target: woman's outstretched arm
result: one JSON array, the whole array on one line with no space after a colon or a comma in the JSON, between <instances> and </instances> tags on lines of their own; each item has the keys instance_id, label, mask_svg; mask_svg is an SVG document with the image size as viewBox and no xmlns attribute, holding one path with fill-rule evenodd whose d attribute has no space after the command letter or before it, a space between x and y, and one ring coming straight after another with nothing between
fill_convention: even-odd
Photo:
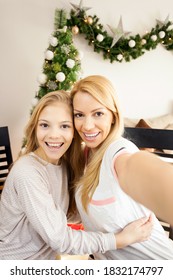
<instances>
[{"instance_id":1,"label":"woman's outstretched arm","mask_svg":"<svg viewBox=\"0 0 173 280\"><path fill-rule=\"evenodd\" d=\"M157 156L145 151L141 151L133 154L125 154L121 155L116 159L114 167L117 174L120 185L125 192L135 200L139 202L154 212L156 216L173 225L173 166L169 163L164 162Z\"/></svg>"}]
</instances>

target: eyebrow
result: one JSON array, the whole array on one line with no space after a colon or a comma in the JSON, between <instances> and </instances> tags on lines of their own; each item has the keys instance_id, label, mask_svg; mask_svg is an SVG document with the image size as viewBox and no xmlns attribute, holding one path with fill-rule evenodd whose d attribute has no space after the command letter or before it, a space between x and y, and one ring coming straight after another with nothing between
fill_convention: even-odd
<instances>
[{"instance_id":1,"label":"eyebrow","mask_svg":"<svg viewBox=\"0 0 173 280\"><path fill-rule=\"evenodd\" d=\"M62 121L59 123L73 123L73 121L65 120L66 121ZM43 122L49 123L50 121L43 119L39 119L38 122L42 121Z\"/></svg>"},{"instance_id":2,"label":"eyebrow","mask_svg":"<svg viewBox=\"0 0 173 280\"><path fill-rule=\"evenodd\" d=\"M100 110L105 110L107 108L101 107L96 109L95 109L90 112L94 112ZM82 112L82 111L75 109L73 110L77 112Z\"/></svg>"}]
</instances>

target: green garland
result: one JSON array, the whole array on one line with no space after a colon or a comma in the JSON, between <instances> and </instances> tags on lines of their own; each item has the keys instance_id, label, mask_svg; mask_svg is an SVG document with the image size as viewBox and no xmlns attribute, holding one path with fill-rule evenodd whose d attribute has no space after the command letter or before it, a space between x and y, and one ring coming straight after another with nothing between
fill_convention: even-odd
<instances>
[{"instance_id":1,"label":"green garland","mask_svg":"<svg viewBox=\"0 0 173 280\"><path fill-rule=\"evenodd\" d=\"M167 19L163 23L158 21L155 27L151 29L151 31L142 36L138 35L126 37L128 33L123 31L121 19L118 28L115 29L111 28L110 29L114 36L110 36L99 22L99 19L96 15L92 16L91 15L87 16L86 11L91 8L82 7L82 0L81 0L79 5L70 4L75 8L70 11L70 14L68 20L66 11L57 9L55 12L54 31L51 36L50 43L45 54L45 57L42 74L38 78L40 85L37 95L37 99L39 99L47 93L54 90L58 90L62 89L66 90L70 90L73 85L79 78L81 71L80 53L73 44L73 36L79 34L83 34L89 45L92 45L94 52L101 53L103 54L104 59L109 59L111 63L115 61L119 62L126 61L130 61L139 57L145 53L145 52L156 48L158 44L162 44L167 50L173 50L173 23Z\"/></svg>"},{"instance_id":2,"label":"green garland","mask_svg":"<svg viewBox=\"0 0 173 280\"><path fill-rule=\"evenodd\" d=\"M126 61L128 62L139 57L145 53L145 52L156 48L158 44L162 44L167 50L173 50L173 25L171 21L167 20L164 22L159 24L157 23L155 27L151 29L151 31L142 36L138 34L127 38L121 36L113 46L112 45L114 38L109 35L105 29L104 31L103 25L99 23L99 19L96 15L92 16L91 15L87 16L85 8L82 8L81 5L72 5L77 7L76 9L72 9L70 13L70 17L67 21L67 25L72 31L74 34L79 32L80 34L84 34L88 44L93 46L93 50L98 53L102 52L104 59L109 59L111 63L115 61L121 62ZM73 31L74 28L78 28L78 32L74 32ZM117 30L117 34L115 30L114 36L118 34L119 30Z\"/></svg>"},{"instance_id":3,"label":"green garland","mask_svg":"<svg viewBox=\"0 0 173 280\"><path fill-rule=\"evenodd\" d=\"M124 32L122 25L122 19L120 19L119 26L115 29L109 27L114 36L110 36L101 23L99 23L99 19L96 15L92 16L91 15L87 16L86 12L91 8L82 7L84 1L80 0L80 5L71 4L73 7L70 12L68 20L66 11L57 9L55 12L54 31L51 36L45 56L42 73L38 78L40 85L36 98L39 99L47 93L54 90L70 90L73 85L79 78L81 71L80 53L73 44L73 36L79 34L83 34L89 45L92 45L94 52L101 53L103 54L104 59L109 59L111 63L115 61L121 62L124 61L130 61L139 57L145 53L145 52L156 48L158 44L162 44L167 50L173 50L173 25L168 16L164 22L156 21L158 22L155 27L151 29L151 31L142 36L138 34L133 36L125 37L130 32Z\"/></svg>"}]
</instances>

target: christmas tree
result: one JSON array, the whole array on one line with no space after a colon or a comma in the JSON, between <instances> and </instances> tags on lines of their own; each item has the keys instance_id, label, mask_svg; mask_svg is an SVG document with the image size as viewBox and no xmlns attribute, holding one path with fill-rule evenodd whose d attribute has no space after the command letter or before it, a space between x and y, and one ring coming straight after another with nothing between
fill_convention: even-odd
<instances>
[{"instance_id":1,"label":"christmas tree","mask_svg":"<svg viewBox=\"0 0 173 280\"><path fill-rule=\"evenodd\" d=\"M55 12L55 16L54 31L51 35L49 41L49 45L45 53L45 60L44 60L42 73L38 77L39 89L35 97L32 101L32 105L31 114L38 101L46 94L49 92L57 90L70 90L73 84L79 79L81 72L81 65L80 61L81 57L81 53L77 50L73 43L73 34L71 28L67 28L67 19L65 11L56 9ZM26 144L26 140L24 137L22 145L22 148L24 148Z\"/></svg>"},{"instance_id":2,"label":"christmas tree","mask_svg":"<svg viewBox=\"0 0 173 280\"><path fill-rule=\"evenodd\" d=\"M49 45L45 53L45 58L43 66L43 71L38 77L39 89L35 98L35 104L33 101L33 106L34 106L39 99L49 92L57 90L70 90L73 84L79 79L81 70L80 56L80 52L76 48L73 43L73 35L72 30L67 27L67 21L66 12L63 10L58 10L58 8L55 12L55 16L54 31L51 35L49 41Z\"/></svg>"}]
</instances>

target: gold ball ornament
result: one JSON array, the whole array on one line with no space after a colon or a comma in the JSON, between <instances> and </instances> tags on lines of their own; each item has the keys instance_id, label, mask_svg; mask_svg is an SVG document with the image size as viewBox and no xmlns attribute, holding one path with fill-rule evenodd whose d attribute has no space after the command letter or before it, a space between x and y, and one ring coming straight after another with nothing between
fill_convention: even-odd
<instances>
[{"instance_id":1,"label":"gold ball ornament","mask_svg":"<svg viewBox=\"0 0 173 280\"><path fill-rule=\"evenodd\" d=\"M93 18L89 16L87 18L87 22L90 26L93 22Z\"/></svg>"},{"instance_id":2,"label":"gold ball ornament","mask_svg":"<svg viewBox=\"0 0 173 280\"><path fill-rule=\"evenodd\" d=\"M73 26L72 28L72 32L75 36L76 35L79 33L79 28L77 26Z\"/></svg>"}]
</instances>

